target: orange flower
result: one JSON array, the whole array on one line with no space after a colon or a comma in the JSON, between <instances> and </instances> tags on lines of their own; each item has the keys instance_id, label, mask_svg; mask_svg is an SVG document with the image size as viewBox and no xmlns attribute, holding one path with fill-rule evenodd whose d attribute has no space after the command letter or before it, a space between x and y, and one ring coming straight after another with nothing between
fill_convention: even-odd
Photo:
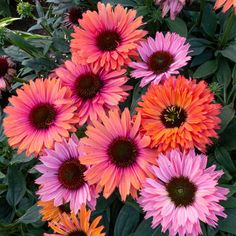
<instances>
[{"instance_id":1,"label":"orange flower","mask_svg":"<svg viewBox=\"0 0 236 236\"><path fill-rule=\"evenodd\" d=\"M146 93L142 98L143 101L139 103L140 107L136 109L141 112L142 120L142 127L146 134L150 136L152 140L152 147L158 147L159 151L164 152L171 149L178 148L182 150L190 149L195 147L205 153L207 144L212 144L211 137L217 138L218 136L215 130L219 128L220 119L216 116L220 113L221 104L212 104L215 95L207 88L207 84L203 81L197 84L195 80L188 80L182 76L172 76L162 84L155 85L151 85Z\"/></svg>"},{"instance_id":2,"label":"orange flower","mask_svg":"<svg viewBox=\"0 0 236 236\"><path fill-rule=\"evenodd\" d=\"M53 221L58 222L60 219L60 214L64 213L70 213L70 208L69 204L65 204L58 206L59 207L54 206L53 200L49 201L38 201L37 205L43 208L40 211L41 216L42 214L42 220L45 221Z\"/></svg>"},{"instance_id":3,"label":"orange flower","mask_svg":"<svg viewBox=\"0 0 236 236\"><path fill-rule=\"evenodd\" d=\"M236 0L216 0L216 2L214 8L215 10L218 9L223 6L223 8L222 12L224 13L230 9L230 7L234 6L232 7L234 7L234 12L236 16Z\"/></svg>"},{"instance_id":4,"label":"orange flower","mask_svg":"<svg viewBox=\"0 0 236 236\"><path fill-rule=\"evenodd\" d=\"M104 227L102 226L97 227L102 217L101 216L97 217L90 225L89 221L91 213L91 209L87 211L85 205L83 205L80 210L78 218L76 216L73 212L69 215L65 213L61 214L60 217L60 221L58 222L50 222L49 225L54 231L55 234L43 234L46 236L57 236L68 235L95 236L105 236L105 233L101 233Z\"/></svg>"},{"instance_id":5,"label":"orange flower","mask_svg":"<svg viewBox=\"0 0 236 236\"><path fill-rule=\"evenodd\" d=\"M94 11L93 12L89 11L83 14L83 18L79 20L80 27L74 27L75 31L72 35L73 39L71 41L72 60L76 61L81 64L93 64L94 68L97 69L101 67L104 67L106 71L120 69L122 65L127 65L130 61L130 56L137 55L136 49L137 47L137 43L146 35L146 31L138 29L142 24L142 17L135 18L136 16L136 11L124 8L119 4L113 9L110 3L104 4L98 1L98 12Z\"/></svg>"}]
</instances>

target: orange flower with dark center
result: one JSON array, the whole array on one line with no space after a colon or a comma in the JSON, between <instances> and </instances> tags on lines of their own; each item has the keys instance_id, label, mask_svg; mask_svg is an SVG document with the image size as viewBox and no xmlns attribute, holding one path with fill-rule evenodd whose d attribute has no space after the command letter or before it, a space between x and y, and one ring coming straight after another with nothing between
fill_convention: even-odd
<instances>
[{"instance_id":1,"label":"orange flower with dark center","mask_svg":"<svg viewBox=\"0 0 236 236\"><path fill-rule=\"evenodd\" d=\"M217 138L218 136L215 130L219 129L220 118L218 116L220 112L221 104L213 104L214 96L207 87L206 83L202 81L197 84L195 80L188 80L182 76L176 77L172 76L162 84L155 85L151 85L139 104L140 106L137 110L141 113L142 119L142 128L145 133L151 137L152 141L152 147L158 147L158 150L163 152L175 148L179 148L183 150L190 149L195 147L205 153L207 144L212 144L211 138Z\"/></svg>"}]
</instances>

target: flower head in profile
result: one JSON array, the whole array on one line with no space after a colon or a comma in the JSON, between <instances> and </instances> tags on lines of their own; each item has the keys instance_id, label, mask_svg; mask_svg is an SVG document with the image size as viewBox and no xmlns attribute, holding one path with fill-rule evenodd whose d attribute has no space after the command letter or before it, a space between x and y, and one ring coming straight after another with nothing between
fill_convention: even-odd
<instances>
[{"instance_id":1,"label":"flower head in profile","mask_svg":"<svg viewBox=\"0 0 236 236\"><path fill-rule=\"evenodd\" d=\"M224 13L230 9L232 6L234 9L234 13L236 16L236 0L216 0L216 2L214 8L216 10L222 7L223 7L222 12Z\"/></svg>"},{"instance_id":2,"label":"flower head in profile","mask_svg":"<svg viewBox=\"0 0 236 236\"><path fill-rule=\"evenodd\" d=\"M173 236L177 234L182 235L197 235L202 234L200 224L201 221L211 226L216 227L217 225L219 215L220 216L225 218L224 208L218 203L222 200L226 200L226 195L229 191L225 188L218 186L218 180L223 175L223 171L217 171L215 165L207 168L207 156L203 155L196 155L193 150L183 153L177 150L173 150L165 155L160 154L157 161L158 166L152 165L150 169L151 169L155 178L147 178L138 201L141 206L146 213L145 218L153 217L152 226L154 228L161 224L163 233L169 230L169 235Z\"/></svg>"},{"instance_id":3,"label":"flower head in profile","mask_svg":"<svg viewBox=\"0 0 236 236\"><path fill-rule=\"evenodd\" d=\"M64 15L63 25L68 28L73 28L73 26L77 26L78 24L79 19L82 19L83 9L80 7L73 7L69 9Z\"/></svg>"},{"instance_id":4,"label":"flower head in profile","mask_svg":"<svg viewBox=\"0 0 236 236\"><path fill-rule=\"evenodd\" d=\"M175 20L176 16L179 14L186 3L186 1L184 0L155 0L156 4L160 6L162 10L162 17L165 17L168 12L170 12L170 16L171 20Z\"/></svg>"},{"instance_id":5,"label":"flower head in profile","mask_svg":"<svg viewBox=\"0 0 236 236\"><path fill-rule=\"evenodd\" d=\"M87 182L84 177L85 172L89 167L81 164L80 160L79 149L79 143L78 139L75 135L71 135L73 136L67 141L63 140L63 143L55 143L55 149L45 149L45 155L40 157L42 164L36 166L36 168L42 175L35 182L40 185L40 187L37 193L40 195L40 200L45 201L53 200L55 206L59 206L66 203L70 203L70 209L77 213L82 204L88 204L94 209L96 202L96 195L94 186L90 186Z\"/></svg>"},{"instance_id":6,"label":"flower head in profile","mask_svg":"<svg viewBox=\"0 0 236 236\"><path fill-rule=\"evenodd\" d=\"M55 207L53 199L49 201L38 201L37 204L42 209L38 212L42 215L42 220L45 221L51 221L58 222L60 219L60 214L65 213L70 214L71 212L70 207L68 203L60 205L61 206L56 206Z\"/></svg>"},{"instance_id":7,"label":"flower head in profile","mask_svg":"<svg viewBox=\"0 0 236 236\"><path fill-rule=\"evenodd\" d=\"M162 84L155 85L151 85L146 93L142 96L142 100L139 104L140 107L136 109L141 113L142 119L142 128L146 135L150 136L152 140L152 147L158 147L159 151L164 152L174 148L178 148L182 150L186 150L196 148L203 152L206 152L206 145L212 144L212 140L209 138L217 138L218 136L215 130L219 129L220 118L218 116L220 112L221 104L213 104L214 94L207 88L207 84L203 81L201 81L197 84L195 80L189 80L181 76L176 77L172 76Z\"/></svg>"},{"instance_id":8,"label":"flower head in profile","mask_svg":"<svg viewBox=\"0 0 236 236\"><path fill-rule=\"evenodd\" d=\"M148 37L146 41L141 42L138 47L138 51L142 61L129 63L129 66L134 69L131 73L131 76L135 78L141 78L140 86L143 87L151 82L157 84L174 74L179 74L178 70L185 66L191 58L188 54L189 52L190 44L186 43L186 38L182 37L175 33L168 32L164 37L163 33L157 32L155 39Z\"/></svg>"},{"instance_id":9,"label":"flower head in profile","mask_svg":"<svg viewBox=\"0 0 236 236\"><path fill-rule=\"evenodd\" d=\"M64 213L60 215L60 221L58 222L50 222L49 225L54 231L54 233L52 234L44 234L44 236L66 236L64 235L71 236L105 236L105 233L102 233L104 226L98 226L99 223L102 217L100 216L94 219L92 223L90 225L90 220L91 210L86 210L86 209L85 205L82 205L79 212L78 217L73 212L69 215L65 213Z\"/></svg>"},{"instance_id":10,"label":"flower head in profile","mask_svg":"<svg viewBox=\"0 0 236 236\"><path fill-rule=\"evenodd\" d=\"M75 101L75 105L77 106L77 114L80 119L79 125L82 125L88 121L95 120L106 111L113 108L117 108L119 103L124 101L128 95L127 91L131 89L132 87L124 84L128 81L128 77L124 76L126 70L115 71L111 71L97 70L91 66L85 65L79 65L71 61L66 61L64 65L54 71L61 80L63 85L69 87L72 92L72 96Z\"/></svg>"},{"instance_id":11,"label":"flower head in profile","mask_svg":"<svg viewBox=\"0 0 236 236\"><path fill-rule=\"evenodd\" d=\"M78 119L75 115L76 107L71 99L71 94L68 88L62 86L60 80L52 79L37 79L34 81L30 81L29 84L24 84L21 88L16 90L17 96L12 96L9 100L11 104L4 110L7 115L3 122L3 127L9 143L14 148L18 148L18 153L26 150L27 157L28 156L33 153L37 155L45 148L52 148L55 142L61 142L63 138L69 137L69 132L76 132L75 125L78 121Z\"/></svg>"},{"instance_id":12,"label":"flower head in profile","mask_svg":"<svg viewBox=\"0 0 236 236\"><path fill-rule=\"evenodd\" d=\"M151 176L147 166L155 161L156 156L156 152L150 149L149 150L150 138L147 136L142 136L139 132L141 121L140 115L138 115L134 121L132 120L128 109L126 108L121 114L116 110L110 111L108 115L103 115L101 118L101 122L94 120L92 124L88 126L86 133L87 137L82 139L81 140L81 150L85 153L81 158L81 163L91 165L91 168L87 170L85 174L86 178L90 184L96 184L98 191L103 190L103 195L106 199L112 194L116 187L118 188L123 201L125 201L127 195L131 194L133 198L137 198L137 192L141 187L143 182L146 177Z\"/></svg>"},{"instance_id":13,"label":"flower head in profile","mask_svg":"<svg viewBox=\"0 0 236 236\"><path fill-rule=\"evenodd\" d=\"M75 32L71 34L73 38L71 41L72 58L80 63L87 64L93 64L94 68L100 68L104 67L106 71L115 70L119 69L130 62L130 57L136 55L136 50L138 42L146 35L146 31L138 29L142 24L142 17L135 18L136 16L136 11L125 8L119 4L113 8L109 3L106 5L98 1L98 12L94 11L88 11L83 14L83 18L79 20L80 27L75 27Z\"/></svg>"},{"instance_id":14,"label":"flower head in profile","mask_svg":"<svg viewBox=\"0 0 236 236\"><path fill-rule=\"evenodd\" d=\"M1 91L5 91L9 86L13 76L16 74L15 65L12 60L8 57L4 56L0 56L0 93L1 95Z\"/></svg>"}]
</instances>

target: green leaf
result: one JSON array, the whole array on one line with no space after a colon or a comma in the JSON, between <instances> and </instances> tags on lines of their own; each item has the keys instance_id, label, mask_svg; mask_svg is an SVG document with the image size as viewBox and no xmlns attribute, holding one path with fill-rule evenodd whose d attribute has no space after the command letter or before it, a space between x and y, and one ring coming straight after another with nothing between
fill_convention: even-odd
<instances>
[{"instance_id":1,"label":"green leaf","mask_svg":"<svg viewBox=\"0 0 236 236\"><path fill-rule=\"evenodd\" d=\"M176 18L174 21L168 18L165 21L167 25L171 32L175 32L182 36L186 37L188 33L187 27L185 22L181 19L177 17Z\"/></svg>"},{"instance_id":2,"label":"green leaf","mask_svg":"<svg viewBox=\"0 0 236 236\"><path fill-rule=\"evenodd\" d=\"M208 76L212 74L217 70L218 64L216 60L210 60L212 61L208 61L203 64L199 67L197 69L194 73L193 76L193 78L202 78Z\"/></svg>"},{"instance_id":3,"label":"green leaf","mask_svg":"<svg viewBox=\"0 0 236 236\"><path fill-rule=\"evenodd\" d=\"M22 18L18 18L6 17L7 18L0 19L0 28L6 27L7 26L13 22Z\"/></svg>"},{"instance_id":4,"label":"green leaf","mask_svg":"<svg viewBox=\"0 0 236 236\"><path fill-rule=\"evenodd\" d=\"M236 235L236 229L235 225L236 219L236 210L235 208L233 209L226 209L225 212L227 214L227 218L225 219L220 220L218 227L219 230Z\"/></svg>"},{"instance_id":5,"label":"green leaf","mask_svg":"<svg viewBox=\"0 0 236 236\"><path fill-rule=\"evenodd\" d=\"M236 197L229 197L226 201L222 201L221 204L223 207L228 208L236 208Z\"/></svg>"},{"instance_id":6,"label":"green leaf","mask_svg":"<svg viewBox=\"0 0 236 236\"><path fill-rule=\"evenodd\" d=\"M216 160L221 164L224 168L233 173L236 173L236 168L232 160L230 155L227 150L223 147L217 147L214 152Z\"/></svg>"},{"instance_id":7,"label":"green leaf","mask_svg":"<svg viewBox=\"0 0 236 236\"><path fill-rule=\"evenodd\" d=\"M111 5L115 5L120 4L124 6L136 7L136 5L135 1L129 0L102 0L102 3L110 3Z\"/></svg>"},{"instance_id":8,"label":"green leaf","mask_svg":"<svg viewBox=\"0 0 236 236\"><path fill-rule=\"evenodd\" d=\"M36 205L34 205L28 209L24 215L19 218L17 222L26 224L33 223L39 221L41 217L39 213L40 207Z\"/></svg>"},{"instance_id":9,"label":"green leaf","mask_svg":"<svg viewBox=\"0 0 236 236\"><path fill-rule=\"evenodd\" d=\"M235 150L236 148L236 140L235 136L236 130L236 119L233 119L221 135L220 138L219 142L220 142L222 146L223 146L229 151Z\"/></svg>"},{"instance_id":10,"label":"green leaf","mask_svg":"<svg viewBox=\"0 0 236 236\"><path fill-rule=\"evenodd\" d=\"M210 4L207 4L204 9L203 14L201 25L203 30L208 36L213 37L214 37L216 29L217 23L217 19L216 14L214 10Z\"/></svg>"},{"instance_id":11,"label":"green leaf","mask_svg":"<svg viewBox=\"0 0 236 236\"><path fill-rule=\"evenodd\" d=\"M236 62L236 44L232 45L229 45L228 47L221 51L220 52L223 56L233 61L234 62Z\"/></svg>"},{"instance_id":12,"label":"green leaf","mask_svg":"<svg viewBox=\"0 0 236 236\"><path fill-rule=\"evenodd\" d=\"M32 155L28 157L27 158L25 152L22 152L22 153L18 155L19 154L14 154L12 159L11 160L9 164L12 165L16 163L23 163L28 162L34 159L34 156Z\"/></svg>"},{"instance_id":13,"label":"green leaf","mask_svg":"<svg viewBox=\"0 0 236 236\"><path fill-rule=\"evenodd\" d=\"M157 232L158 232L160 227L156 228L157 229L152 229L151 227L151 223L152 219L150 218L146 220L144 220L142 221L137 228L133 235L134 236L156 236L165 235L160 232L158 235Z\"/></svg>"},{"instance_id":14,"label":"green leaf","mask_svg":"<svg viewBox=\"0 0 236 236\"><path fill-rule=\"evenodd\" d=\"M14 166L9 166L7 175L8 185L8 189L7 193L6 198L9 204L14 207L18 204L24 195L26 191L26 184L25 179L23 175L17 167L18 166L12 165Z\"/></svg>"},{"instance_id":15,"label":"green leaf","mask_svg":"<svg viewBox=\"0 0 236 236\"><path fill-rule=\"evenodd\" d=\"M220 123L221 128L219 132L220 133L222 133L228 125L233 118L235 114L235 110L233 106L233 104L229 104L229 105L224 106L221 111L221 114L219 116L221 120L221 125Z\"/></svg>"},{"instance_id":16,"label":"green leaf","mask_svg":"<svg viewBox=\"0 0 236 236\"><path fill-rule=\"evenodd\" d=\"M120 211L120 212L116 221L114 232L114 236L126 236L133 232L137 225L140 217L138 211L131 206L127 205L125 205Z\"/></svg>"},{"instance_id":17,"label":"green leaf","mask_svg":"<svg viewBox=\"0 0 236 236\"><path fill-rule=\"evenodd\" d=\"M216 74L217 79L220 84L224 85L225 90L229 85L231 81L231 70L228 63L225 59L221 59L220 62L220 67L218 68L217 75Z\"/></svg>"},{"instance_id":18,"label":"green leaf","mask_svg":"<svg viewBox=\"0 0 236 236\"><path fill-rule=\"evenodd\" d=\"M203 38L192 38L188 40L191 46L191 50L192 50L191 54L192 56L194 55L198 55L202 54L202 53L207 47L211 45L211 42Z\"/></svg>"}]
</instances>

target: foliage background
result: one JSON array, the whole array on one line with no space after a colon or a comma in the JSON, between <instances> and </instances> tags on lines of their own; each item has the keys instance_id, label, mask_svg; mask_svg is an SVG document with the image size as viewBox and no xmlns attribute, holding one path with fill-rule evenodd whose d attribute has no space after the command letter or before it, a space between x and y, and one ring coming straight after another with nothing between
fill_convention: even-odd
<instances>
[{"instance_id":1,"label":"foliage background","mask_svg":"<svg viewBox=\"0 0 236 236\"><path fill-rule=\"evenodd\" d=\"M38 236L49 230L46 223L40 221L39 209L36 204L37 198L35 194L37 187L34 182L38 175L33 166L38 162L32 157L26 158L24 153L19 155L9 147L1 123L4 116L3 108L8 104L8 99L23 82L39 77L45 77L66 59L70 58L69 48L70 30L62 26L63 14L72 7L78 5L86 9L96 9L96 0L62 0L30 1L31 5L30 11L25 11L21 16L17 14L16 7L19 1L0 0L0 55L8 55L17 63L18 75L14 78L10 91L2 93L0 100L1 109L0 114L0 236L13 235ZM191 46L191 51L192 60L181 73L188 77L207 81L211 89L215 94L216 101L223 105L221 116L222 122L219 132L220 138L214 141L214 145L208 148L209 164L216 164L219 169L224 169L225 174L221 180L221 185L226 186L231 190L227 201L223 202L228 218L220 221L217 229L213 229L206 225L202 224L203 235L213 236L218 235L236 235L236 119L235 115L236 99L236 17L230 16L230 12L224 14L219 11L215 12L213 8L215 0L188 1L184 9L174 22L168 18L162 19L160 11L154 4L152 0L111 0L110 3L115 4L120 3L124 6L135 8L139 15L143 15L145 23L144 28L149 31L149 35L154 36L156 31L172 31L186 37ZM100 215L104 216L101 224L105 224L107 236L155 236L162 235L160 227L154 230L150 228L150 220L143 220L143 213L137 203L129 197L125 203L121 201L119 196L116 192L107 200L99 198L96 209L93 213L93 217ZM136 80L131 79L129 83L133 85L134 89L125 103L121 107L128 106L133 111L141 95L146 90L139 87ZM77 131L79 137L84 136L84 128Z\"/></svg>"}]
</instances>

